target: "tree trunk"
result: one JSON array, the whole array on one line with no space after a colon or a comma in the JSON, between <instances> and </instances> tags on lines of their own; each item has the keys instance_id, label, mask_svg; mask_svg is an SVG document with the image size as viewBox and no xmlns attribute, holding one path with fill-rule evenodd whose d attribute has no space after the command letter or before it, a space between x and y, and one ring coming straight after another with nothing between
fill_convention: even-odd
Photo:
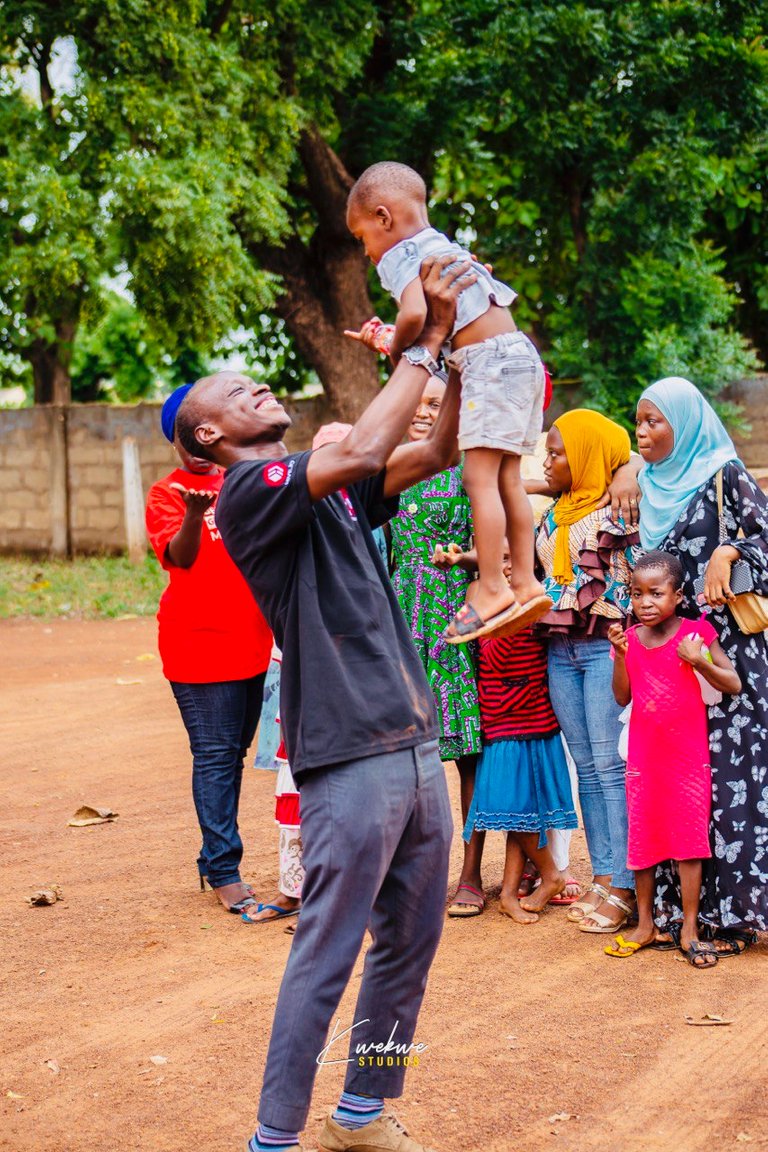
<instances>
[{"instance_id":1,"label":"tree trunk","mask_svg":"<svg viewBox=\"0 0 768 1152\"><path fill-rule=\"evenodd\" d=\"M373 314L367 285L368 261L346 227L346 199L353 182L340 160L315 127L311 127L303 132L298 150L306 178L305 192L317 215L317 227L308 245L294 235L280 248L242 240L255 260L283 280L283 292L275 306L302 357L316 370L338 419L354 422L379 389L377 357L365 347L343 335L344 328L356 329Z\"/></svg>"},{"instance_id":2,"label":"tree trunk","mask_svg":"<svg viewBox=\"0 0 768 1152\"><path fill-rule=\"evenodd\" d=\"M25 355L32 367L34 384L34 403L65 406L71 404L71 391L70 368L74 340L78 324L71 320L61 320L56 322L56 340L51 344L39 338L33 341Z\"/></svg>"}]
</instances>

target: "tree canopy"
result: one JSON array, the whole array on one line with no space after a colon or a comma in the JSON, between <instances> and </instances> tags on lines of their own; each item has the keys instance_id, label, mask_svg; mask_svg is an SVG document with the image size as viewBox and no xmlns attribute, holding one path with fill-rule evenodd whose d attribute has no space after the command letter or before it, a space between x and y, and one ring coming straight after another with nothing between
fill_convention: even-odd
<instances>
[{"instance_id":1,"label":"tree canopy","mask_svg":"<svg viewBox=\"0 0 768 1152\"><path fill-rule=\"evenodd\" d=\"M302 362L316 371L341 416L355 415L379 385L372 355L341 336L378 308L392 319L395 305L382 297L345 222L346 196L353 180L370 162L390 157L416 166L428 182L434 224L469 241L520 292L517 321L534 333L555 376L582 382L588 401L625 416L641 386L661 374L684 373L713 393L768 354L768 291L765 175L768 156L768 1L606 0L561 3L538 0L339 0L335 3L180 0L65 0L54 6L34 0L0 5L0 179L0 351L20 353L33 367L37 400L66 397L77 332L93 332L109 301L105 277L124 267L141 322L172 359L195 350L205 356L228 332L250 330L273 349L270 371L299 381ZM73 59L67 83L52 80L62 43Z\"/></svg>"}]
</instances>

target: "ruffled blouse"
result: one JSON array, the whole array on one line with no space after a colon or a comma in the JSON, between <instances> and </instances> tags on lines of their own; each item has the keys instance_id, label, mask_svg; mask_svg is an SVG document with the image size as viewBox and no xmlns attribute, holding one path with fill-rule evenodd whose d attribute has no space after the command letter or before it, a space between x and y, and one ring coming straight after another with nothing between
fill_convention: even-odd
<instances>
[{"instance_id":1,"label":"ruffled blouse","mask_svg":"<svg viewBox=\"0 0 768 1152\"><path fill-rule=\"evenodd\" d=\"M615 524L604 509L595 510L570 527L570 555L575 578L567 585L559 584L552 576L558 527L554 522L554 504L544 515L537 531L536 550L539 563L543 571L543 584L546 592L553 600L553 609L539 621L538 627L548 634L563 633L578 637L593 636L605 637L611 624L616 621L624 621L630 614L630 580L633 567L642 552L637 532L627 532L622 522Z\"/></svg>"}]
</instances>

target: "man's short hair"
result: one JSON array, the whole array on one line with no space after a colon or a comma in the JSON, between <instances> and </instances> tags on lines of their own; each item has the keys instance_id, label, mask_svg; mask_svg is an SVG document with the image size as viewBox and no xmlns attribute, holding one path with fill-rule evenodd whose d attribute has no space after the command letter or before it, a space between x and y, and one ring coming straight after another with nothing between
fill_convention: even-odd
<instances>
[{"instance_id":1,"label":"man's short hair","mask_svg":"<svg viewBox=\"0 0 768 1152\"><path fill-rule=\"evenodd\" d=\"M197 439L195 433L196 428L205 418L193 388L182 401L176 416L175 430L179 440L184 449L191 455L215 462L214 458L206 446Z\"/></svg>"},{"instance_id":2,"label":"man's short hair","mask_svg":"<svg viewBox=\"0 0 768 1152\"><path fill-rule=\"evenodd\" d=\"M403 164L392 161L383 161L375 164L366 169L352 187L348 199L348 206L371 212L383 200L402 195L426 204L427 192L425 182L415 170Z\"/></svg>"},{"instance_id":3,"label":"man's short hair","mask_svg":"<svg viewBox=\"0 0 768 1152\"><path fill-rule=\"evenodd\" d=\"M675 555L659 550L654 550L643 555L635 564L634 573L656 570L664 572L675 590L681 589L684 581L684 570L681 562Z\"/></svg>"}]
</instances>

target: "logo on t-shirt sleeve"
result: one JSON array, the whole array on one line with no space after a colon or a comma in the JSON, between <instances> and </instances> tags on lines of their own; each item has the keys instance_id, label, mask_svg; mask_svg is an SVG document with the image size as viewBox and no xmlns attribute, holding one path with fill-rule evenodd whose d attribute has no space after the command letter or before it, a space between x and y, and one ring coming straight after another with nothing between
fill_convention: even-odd
<instances>
[{"instance_id":1,"label":"logo on t-shirt sleeve","mask_svg":"<svg viewBox=\"0 0 768 1152\"><path fill-rule=\"evenodd\" d=\"M357 521L357 513L346 489L343 486L339 491L349 516L355 521Z\"/></svg>"},{"instance_id":2,"label":"logo on t-shirt sleeve","mask_svg":"<svg viewBox=\"0 0 768 1152\"><path fill-rule=\"evenodd\" d=\"M287 465L281 462L275 462L268 465L264 470L263 474L265 483L269 486L274 487L284 486L287 483L289 472Z\"/></svg>"}]
</instances>

